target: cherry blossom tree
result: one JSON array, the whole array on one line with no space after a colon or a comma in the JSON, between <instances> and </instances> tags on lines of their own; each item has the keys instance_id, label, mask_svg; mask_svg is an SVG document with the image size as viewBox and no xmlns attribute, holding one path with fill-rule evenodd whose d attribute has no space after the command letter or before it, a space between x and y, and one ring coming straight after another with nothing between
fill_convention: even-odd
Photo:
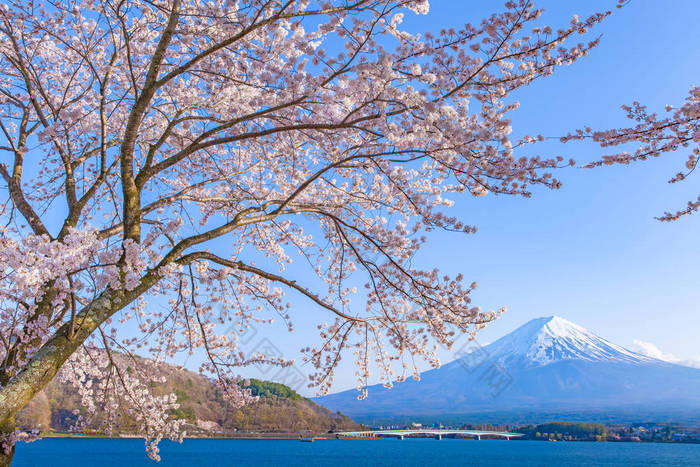
<instances>
[{"instance_id":1,"label":"cherry blossom tree","mask_svg":"<svg viewBox=\"0 0 700 467\"><path fill-rule=\"evenodd\" d=\"M401 29L404 14L427 14L428 0L73 0L67 1L7 0L0 8L0 170L7 196L0 206L0 422L5 466L14 453L14 415L56 376L75 385L89 418L97 406L106 408L105 431L116 429L125 413L140 423L150 457L158 459L157 442L164 437L180 439L183 426L168 414L177 406L173 397L151 393L147 355L160 362L199 352L204 356L200 371L215 380L234 405L252 400L236 374L237 368L260 361L285 366L291 361L242 354L236 338L248 325L280 319L291 331L294 312L285 301L285 291L308 299L318 317L320 340L302 351L314 369L309 384L327 392L341 356L349 354L357 361L359 390L364 390L372 368L386 384L417 374L418 358L438 367L437 345L450 346L458 334L472 334L499 314L472 305L469 295L476 284L412 265L428 231L439 229L467 233L476 229L447 214L452 195L530 195L531 186L559 187L548 171L571 162L525 154L541 135L512 139L509 113L519 107L510 94L588 53L598 39L569 45L609 13L577 19L558 30L539 24L540 13L528 1L508 2L503 11L462 29L416 34ZM302 279L286 272L293 259L310 271Z\"/></svg>"},{"instance_id":2,"label":"cherry blossom tree","mask_svg":"<svg viewBox=\"0 0 700 467\"><path fill-rule=\"evenodd\" d=\"M695 169L700 159L700 87L693 86L681 108L676 108L667 104L665 108L666 116L660 116L656 113L650 113L647 107L638 102L622 106L629 119L636 123L632 126L615 129L595 131L589 127L577 131L562 138L563 142L578 140L591 140L598 143L604 148L635 144L639 145L633 152L623 151L603 156L602 159L585 165L586 168L617 164L627 164L642 161L686 148L690 149L683 169L669 179L669 183L675 183L685 180ZM700 209L700 196L695 200L689 201L685 208L671 212L666 212L656 219L665 222L674 221L685 215L692 214Z\"/></svg>"}]
</instances>

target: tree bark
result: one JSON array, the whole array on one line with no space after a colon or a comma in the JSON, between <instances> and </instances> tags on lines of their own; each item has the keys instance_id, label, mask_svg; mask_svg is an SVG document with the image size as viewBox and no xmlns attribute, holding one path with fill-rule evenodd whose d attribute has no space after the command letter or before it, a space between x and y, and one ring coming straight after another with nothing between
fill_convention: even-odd
<instances>
[{"instance_id":1,"label":"tree bark","mask_svg":"<svg viewBox=\"0 0 700 467\"><path fill-rule=\"evenodd\" d=\"M51 381L64 363L88 337L93 331L118 309L129 303L124 294L108 289L76 316L76 321L80 325L71 336L69 323L64 324L37 352L26 366L5 385L0 388L0 435L4 439L15 431L15 418L17 413L39 392ZM0 467L9 466L14 452L14 446L9 454L0 449Z\"/></svg>"},{"instance_id":2,"label":"tree bark","mask_svg":"<svg viewBox=\"0 0 700 467\"><path fill-rule=\"evenodd\" d=\"M64 324L37 352L26 366L4 386L0 390L0 427L5 425L40 391L51 381L61 367L70 356L100 324L106 320L116 309L121 308L121 297L109 288L76 316L76 321L80 325L70 337L70 323Z\"/></svg>"},{"instance_id":3,"label":"tree bark","mask_svg":"<svg viewBox=\"0 0 700 467\"><path fill-rule=\"evenodd\" d=\"M5 385L0 388L0 435L14 432L16 415L35 395L46 387L69 357L82 345L92 332L117 311L126 306L149 289L160 277L151 271L143 277L138 287L129 291L122 290L116 291L109 288L84 308L76 317L77 328L71 333L71 323L65 323L37 352L23 369ZM0 467L9 466L13 456L0 457Z\"/></svg>"}]
</instances>

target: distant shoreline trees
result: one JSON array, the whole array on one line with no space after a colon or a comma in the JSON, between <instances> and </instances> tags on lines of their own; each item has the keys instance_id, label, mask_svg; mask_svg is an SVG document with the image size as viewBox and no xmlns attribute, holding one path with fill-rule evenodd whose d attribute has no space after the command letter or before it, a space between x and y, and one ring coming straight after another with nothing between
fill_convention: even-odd
<instances>
[{"instance_id":1,"label":"distant shoreline trees","mask_svg":"<svg viewBox=\"0 0 700 467\"><path fill-rule=\"evenodd\" d=\"M534 426L532 425L518 428L517 432L526 434L530 438L535 439L570 440L568 441L579 440L605 440L607 436L607 427L601 424L595 423L565 422L550 422Z\"/></svg>"}]
</instances>

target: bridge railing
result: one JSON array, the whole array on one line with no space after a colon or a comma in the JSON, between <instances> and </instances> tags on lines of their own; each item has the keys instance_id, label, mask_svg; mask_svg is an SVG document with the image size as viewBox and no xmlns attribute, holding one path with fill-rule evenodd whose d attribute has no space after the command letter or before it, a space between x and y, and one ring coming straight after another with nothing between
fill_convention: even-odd
<instances>
[{"instance_id":1,"label":"bridge railing","mask_svg":"<svg viewBox=\"0 0 700 467\"><path fill-rule=\"evenodd\" d=\"M337 432L335 437L394 437L402 439L407 436L418 435L429 436L433 436L437 439L442 439L443 436L458 435L466 436L477 439L484 437L491 437L508 439L520 437L525 435L520 433L479 430L460 430L438 429L433 430L429 429L404 429L402 430L374 430L350 432Z\"/></svg>"}]
</instances>

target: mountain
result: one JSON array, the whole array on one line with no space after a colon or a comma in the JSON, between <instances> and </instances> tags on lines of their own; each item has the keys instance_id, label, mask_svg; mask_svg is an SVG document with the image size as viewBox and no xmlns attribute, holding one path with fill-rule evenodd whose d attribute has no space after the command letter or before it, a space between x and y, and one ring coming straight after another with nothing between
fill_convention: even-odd
<instances>
[{"instance_id":1,"label":"mountain","mask_svg":"<svg viewBox=\"0 0 700 467\"><path fill-rule=\"evenodd\" d=\"M300 395L290 388L282 384L250 379L250 391L260 399L256 402L235 410L225 401L221 392L208 378L188 370L162 363L153 364L151 389L157 394L176 394L180 407L171 413L173 417L186 420L188 434L229 434L235 432L296 433L324 433L330 430L359 430L360 426L344 415L331 411ZM39 428L43 430L66 432L75 422L74 408L80 410L78 395L72 386L53 381L41 392L18 414L17 425L23 429ZM119 428L120 433L138 432L137 425L127 420ZM96 429L103 414L98 413L94 423L86 428ZM161 378L165 378L165 383L158 382Z\"/></svg>"},{"instance_id":2,"label":"mountain","mask_svg":"<svg viewBox=\"0 0 700 467\"><path fill-rule=\"evenodd\" d=\"M426 423L459 423L467 421L497 423L527 423L566 418L585 421L630 422L645 420L667 420L700 422L700 370L674 364L630 351L560 317L553 316L532 320L500 339L484 347L471 342L458 352L458 358L440 368L422 373L420 381L407 380L388 390L380 385L370 387L368 398L358 402L356 390L340 392L316 400L333 410L340 410L359 422L373 424L416 421Z\"/></svg>"}]
</instances>

